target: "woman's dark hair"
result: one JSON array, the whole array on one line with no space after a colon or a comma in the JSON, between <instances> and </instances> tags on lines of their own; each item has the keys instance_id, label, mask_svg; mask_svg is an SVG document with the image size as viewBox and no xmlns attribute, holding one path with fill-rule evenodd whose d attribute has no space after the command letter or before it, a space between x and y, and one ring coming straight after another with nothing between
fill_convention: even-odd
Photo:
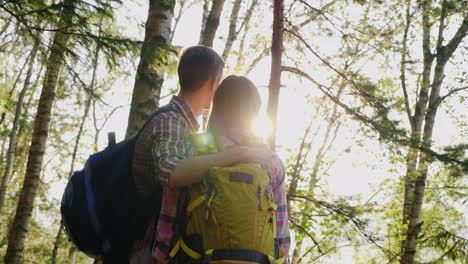
<instances>
[{"instance_id":1,"label":"woman's dark hair","mask_svg":"<svg viewBox=\"0 0 468 264\"><path fill-rule=\"evenodd\" d=\"M223 80L219 86L214 96L212 110L207 128L217 137L221 135L235 141L239 144L246 145L251 145L254 141L258 141L258 139L251 129L253 122L258 116L261 105L261 99L258 91L254 83L247 78L242 76L230 75Z\"/></svg>"},{"instance_id":2,"label":"woman's dark hair","mask_svg":"<svg viewBox=\"0 0 468 264\"><path fill-rule=\"evenodd\" d=\"M221 77L223 72L224 62L222 58L211 48L203 46L192 46L183 51L180 57L178 65L178 74L180 87L182 91L194 91L198 88L205 82L212 78Z\"/></svg>"}]
</instances>

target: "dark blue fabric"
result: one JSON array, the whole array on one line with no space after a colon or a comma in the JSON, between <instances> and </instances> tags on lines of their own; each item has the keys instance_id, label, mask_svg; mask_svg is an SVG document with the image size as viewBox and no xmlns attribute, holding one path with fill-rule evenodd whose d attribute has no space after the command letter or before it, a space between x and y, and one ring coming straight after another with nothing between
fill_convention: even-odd
<instances>
[{"instance_id":1,"label":"dark blue fabric","mask_svg":"<svg viewBox=\"0 0 468 264\"><path fill-rule=\"evenodd\" d=\"M120 256L125 257L129 255L134 240L143 238L149 219L153 216L159 214L162 193L162 189L160 185L151 198L144 200L137 194L135 184L131 175L132 167L132 161L136 140L141 131L155 115L165 112L176 111L172 108L161 108L151 115L140 131L135 135L115 144L109 146L100 152L91 155L88 159L83 170L75 172L68 183L63 195L61 206L62 221L69 239L83 252L93 258L101 258L105 256Z\"/></svg>"}]
</instances>

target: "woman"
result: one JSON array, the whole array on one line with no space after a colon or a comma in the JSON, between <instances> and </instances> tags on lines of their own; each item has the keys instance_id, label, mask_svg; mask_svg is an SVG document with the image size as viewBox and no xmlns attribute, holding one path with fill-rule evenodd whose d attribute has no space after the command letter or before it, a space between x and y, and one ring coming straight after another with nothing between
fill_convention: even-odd
<instances>
[{"instance_id":1,"label":"woman","mask_svg":"<svg viewBox=\"0 0 468 264\"><path fill-rule=\"evenodd\" d=\"M217 89L213 102L212 110L208 125L208 130L214 137L218 149L222 149L227 146L236 145L252 146L253 145L262 145L262 141L253 132L253 121L257 119L261 105L261 101L259 93L255 85L247 77L231 75L224 79ZM273 158L266 162L260 164L270 177L270 186L273 193L274 202L278 205L276 213L276 238L280 248L287 254L289 250L290 243L285 186L285 169L283 164L279 157L273 152Z\"/></svg>"}]
</instances>

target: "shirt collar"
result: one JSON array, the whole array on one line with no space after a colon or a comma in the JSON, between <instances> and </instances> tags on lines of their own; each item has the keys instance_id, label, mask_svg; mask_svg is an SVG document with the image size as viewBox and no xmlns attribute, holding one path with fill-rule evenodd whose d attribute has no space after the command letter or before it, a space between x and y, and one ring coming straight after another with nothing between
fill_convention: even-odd
<instances>
[{"instance_id":1,"label":"shirt collar","mask_svg":"<svg viewBox=\"0 0 468 264\"><path fill-rule=\"evenodd\" d=\"M199 128L199 125L190 107L187 103L183 101L183 99L178 96L174 95L171 99L170 104L171 104L175 105L189 123L191 127L194 132L197 132Z\"/></svg>"}]
</instances>

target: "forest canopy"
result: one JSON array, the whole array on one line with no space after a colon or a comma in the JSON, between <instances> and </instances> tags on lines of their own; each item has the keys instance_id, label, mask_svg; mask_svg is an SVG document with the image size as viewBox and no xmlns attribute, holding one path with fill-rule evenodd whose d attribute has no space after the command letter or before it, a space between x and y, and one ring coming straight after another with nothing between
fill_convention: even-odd
<instances>
[{"instance_id":1,"label":"forest canopy","mask_svg":"<svg viewBox=\"0 0 468 264\"><path fill-rule=\"evenodd\" d=\"M291 247L289 258L292 264L307 263L468 263L468 2L463 0L401 0L379 1L351 0L231 0L159 0L137 1L105 0L7 0L0 3L0 263L95 263L68 241L61 222L60 202L66 183L74 171L81 169L89 155L107 147L107 132L115 132L118 142L135 133L153 111L169 102L171 96L178 93L177 64L179 54L186 46L201 45L212 47L225 61L224 77L232 74L248 76L259 89L262 99L262 115L257 132L264 134L285 164Z\"/></svg>"}]
</instances>

